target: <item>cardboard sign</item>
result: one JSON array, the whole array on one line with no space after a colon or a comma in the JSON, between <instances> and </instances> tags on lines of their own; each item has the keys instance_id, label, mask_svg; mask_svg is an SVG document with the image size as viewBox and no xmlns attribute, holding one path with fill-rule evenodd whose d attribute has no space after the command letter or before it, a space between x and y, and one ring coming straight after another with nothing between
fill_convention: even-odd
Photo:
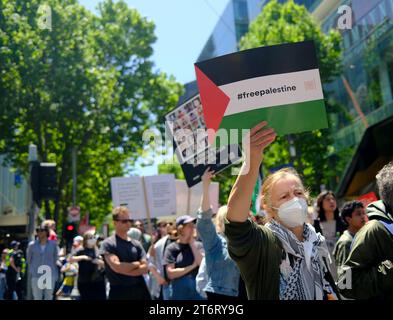
<instances>
[{"instance_id":1,"label":"cardboard sign","mask_svg":"<svg viewBox=\"0 0 393 320\"><path fill-rule=\"evenodd\" d=\"M177 216L187 214L195 216L195 215L201 204L202 190L202 184L198 184L192 187L193 188L188 188L186 181L182 180L176 180L177 206ZM218 209L219 205L219 182L211 182L209 189L209 196L212 207L213 212L216 213Z\"/></svg>"},{"instance_id":2,"label":"cardboard sign","mask_svg":"<svg viewBox=\"0 0 393 320\"><path fill-rule=\"evenodd\" d=\"M144 177L135 176L131 177L117 177L111 179L112 201L114 206L126 205L130 211L132 219L140 219L153 218L176 214L176 193L175 178L173 174L165 174L161 175Z\"/></svg>"},{"instance_id":3,"label":"cardboard sign","mask_svg":"<svg viewBox=\"0 0 393 320\"><path fill-rule=\"evenodd\" d=\"M135 177L117 177L111 179L111 184L112 198L113 206L115 207L123 205L128 207L132 215L132 219L143 219L147 217L145 202L144 197L144 190L141 177L133 176Z\"/></svg>"},{"instance_id":4,"label":"cardboard sign","mask_svg":"<svg viewBox=\"0 0 393 320\"><path fill-rule=\"evenodd\" d=\"M209 142L213 144L215 137L214 132L220 129L250 129L263 120L267 121L270 127L274 128L278 135L308 131L328 127L321 82L313 40L301 42L263 47L243 51L196 63L195 67L197 80L203 108L204 117L207 128L212 130L209 134ZM241 142L242 134L238 134L239 142Z\"/></svg>"},{"instance_id":5,"label":"cardboard sign","mask_svg":"<svg viewBox=\"0 0 393 320\"><path fill-rule=\"evenodd\" d=\"M145 189L146 193L147 201L149 207L151 218L155 217L172 215L176 215L176 193L175 178L173 174L161 174L163 175L149 176L145 176Z\"/></svg>"},{"instance_id":6,"label":"cardboard sign","mask_svg":"<svg viewBox=\"0 0 393 320\"><path fill-rule=\"evenodd\" d=\"M176 179L176 213L178 216L188 214L189 212L189 189L185 180L180 180Z\"/></svg>"},{"instance_id":7,"label":"cardboard sign","mask_svg":"<svg viewBox=\"0 0 393 320\"><path fill-rule=\"evenodd\" d=\"M190 214L195 214L199 208L200 208L202 195L203 191L202 184L198 184L190 188ZM211 182L210 186L209 187L209 196L212 207L212 211L217 214L219 203L219 183L217 182Z\"/></svg>"},{"instance_id":8,"label":"cardboard sign","mask_svg":"<svg viewBox=\"0 0 393 320\"><path fill-rule=\"evenodd\" d=\"M170 112L165 117L166 125L172 137L176 154L185 176L188 187L191 187L199 183L203 174L208 167L217 173L227 168L241 159L241 150L237 143L224 146L218 150L210 144L208 140L208 133L206 129L202 107L199 95L196 95Z\"/></svg>"}]
</instances>

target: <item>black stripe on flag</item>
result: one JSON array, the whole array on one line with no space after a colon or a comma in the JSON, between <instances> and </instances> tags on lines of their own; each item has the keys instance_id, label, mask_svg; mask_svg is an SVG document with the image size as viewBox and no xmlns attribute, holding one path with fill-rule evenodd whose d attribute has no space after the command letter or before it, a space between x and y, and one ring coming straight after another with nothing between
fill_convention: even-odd
<instances>
[{"instance_id":1,"label":"black stripe on flag","mask_svg":"<svg viewBox=\"0 0 393 320\"><path fill-rule=\"evenodd\" d=\"M218 86L243 80L263 76L309 70L318 68L314 45L314 41L305 41L301 42L268 46L246 50L195 63L195 64L206 76Z\"/></svg>"}]
</instances>

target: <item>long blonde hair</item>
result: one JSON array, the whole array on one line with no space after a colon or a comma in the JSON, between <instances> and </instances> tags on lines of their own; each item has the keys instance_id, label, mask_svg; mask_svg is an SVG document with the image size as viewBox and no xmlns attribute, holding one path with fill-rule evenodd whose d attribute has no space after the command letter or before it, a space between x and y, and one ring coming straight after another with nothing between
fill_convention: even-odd
<instances>
[{"instance_id":1,"label":"long blonde hair","mask_svg":"<svg viewBox=\"0 0 393 320\"><path fill-rule=\"evenodd\" d=\"M225 220L227 212L227 205L224 205L219 208L217 213L214 219L214 223L216 227L217 232L221 234L224 234L225 228Z\"/></svg>"}]
</instances>

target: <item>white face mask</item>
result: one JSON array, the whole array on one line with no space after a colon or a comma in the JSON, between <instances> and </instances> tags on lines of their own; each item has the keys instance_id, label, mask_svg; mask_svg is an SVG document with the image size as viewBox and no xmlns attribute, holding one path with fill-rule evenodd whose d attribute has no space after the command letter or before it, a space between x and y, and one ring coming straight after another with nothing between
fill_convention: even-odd
<instances>
[{"instance_id":1,"label":"white face mask","mask_svg":"<svg viewBox=\"0 0 393 320\"><path fill-rule=\"evenodd\" d=\"M90 248L94 247L96 243L96 239L88 239L86 243L89 248Z\"/></svg>"},{"instance_id":2,"label":"white face mask","mask_svg":"<svg viewBox=\"0 0 393 320\"><path fill-rule=\"evenodd\" d=\"M292 228L303 225L306 222L308 206L306 200L302 198L294 197L294 198L284 203L277 209L279 218L285 225Z\"/></svg>"}]
</instances>

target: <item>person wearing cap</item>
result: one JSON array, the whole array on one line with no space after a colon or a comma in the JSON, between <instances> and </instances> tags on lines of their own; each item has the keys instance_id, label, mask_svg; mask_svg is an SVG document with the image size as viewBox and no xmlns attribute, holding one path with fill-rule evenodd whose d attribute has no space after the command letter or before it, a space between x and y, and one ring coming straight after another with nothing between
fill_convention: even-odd
<instances>
[{"instance_id":1,"label":"person wearing cap","mask_svg":"<svg viewBox=\"0 0 393 320\"><path fill-rule=\"evenodd\" d=\"M240 276L240 272L236 264L229 256L227 239L224 234L225 226L224 222L227 211L227 206L220 207L213 223L212 218L212 212L209 194L209 188L214 172L207 168L202 177L203 190L201 202L201 207L198 212L197 229L205 251L205 263L201 265L199 272L200 280L203 284L199 284L199 288L205 292L208 300L218 300L247 299L247 295L244 282Z\"/></svg>"},{"instance_id":2,"label":"person wearing cap","mask_svg":"<svg viewBox=\"0 0 393 320\"><path fill-rule=\"evenodd\" d=\"M52 300L56 282L58 278L58 269L57 264L59 249L55 241L48 240L50 233L48 226L41 226L36 229L37 239L29 244L27 251L27 260L33 298L35 300Z\"/></svg>"},{"instance_id":3,"label":"person wearing cap","mask_svg":"<svg viewBox=\"0 0 393 320\"><path fill-rule=\"evenodd\" d=\"M73 238L73 242L71 251L71 255L75 255L78 251L83 249L83 237L79 235Z\"/></svg>"},{"instance_id":4,"label":"person wearing cap","mask_svg":"<svg viewBox=\"0 0 393 320\"><path fill-rule=\"evenodd\" d=\"M194 236L196 218L186 215L176 218L176 225L179 235L179 239L166 247L164 254L164 264L167 277L171 282L172 294L170 300L201 300L203 299L196 290L196 278L199 266L203 257L202 249L203 249L201 242L195 241Z\"/></svg>"},{"instance_id":5,"label":"person wearing cap","mask_svg":"<svg viewBox=\"0 0 393 320\"><path fill-rule=\"evenodd\" d=\"M8 253L9 261L7 270L6 275L7 289L5 293L5 300L13 300L14 294L15 292L18 300L23 300L22 280L21 276L23 271L22 268L24 263L25 263L22 250L19 249L20 244L21 243L15 240L10 243L11 249Z\"/></svg>"},{"instance_id":6,"label":"person wearing cap","mask_svg":"<svg viewBox=\"0 0 393 320\"><path fill-rule=\"evenodd\" d=\"M103 241L100 250L105 262L105 272L110 284L109 300L152 300L144 279L143 275L148 272L148 267L146 258L146 254L140 242L130 238L126 235L132 223L130 212L126 206L115 207L112 214L115 230L115 234L109 237Z\"/></svg>"}]
</instances>

